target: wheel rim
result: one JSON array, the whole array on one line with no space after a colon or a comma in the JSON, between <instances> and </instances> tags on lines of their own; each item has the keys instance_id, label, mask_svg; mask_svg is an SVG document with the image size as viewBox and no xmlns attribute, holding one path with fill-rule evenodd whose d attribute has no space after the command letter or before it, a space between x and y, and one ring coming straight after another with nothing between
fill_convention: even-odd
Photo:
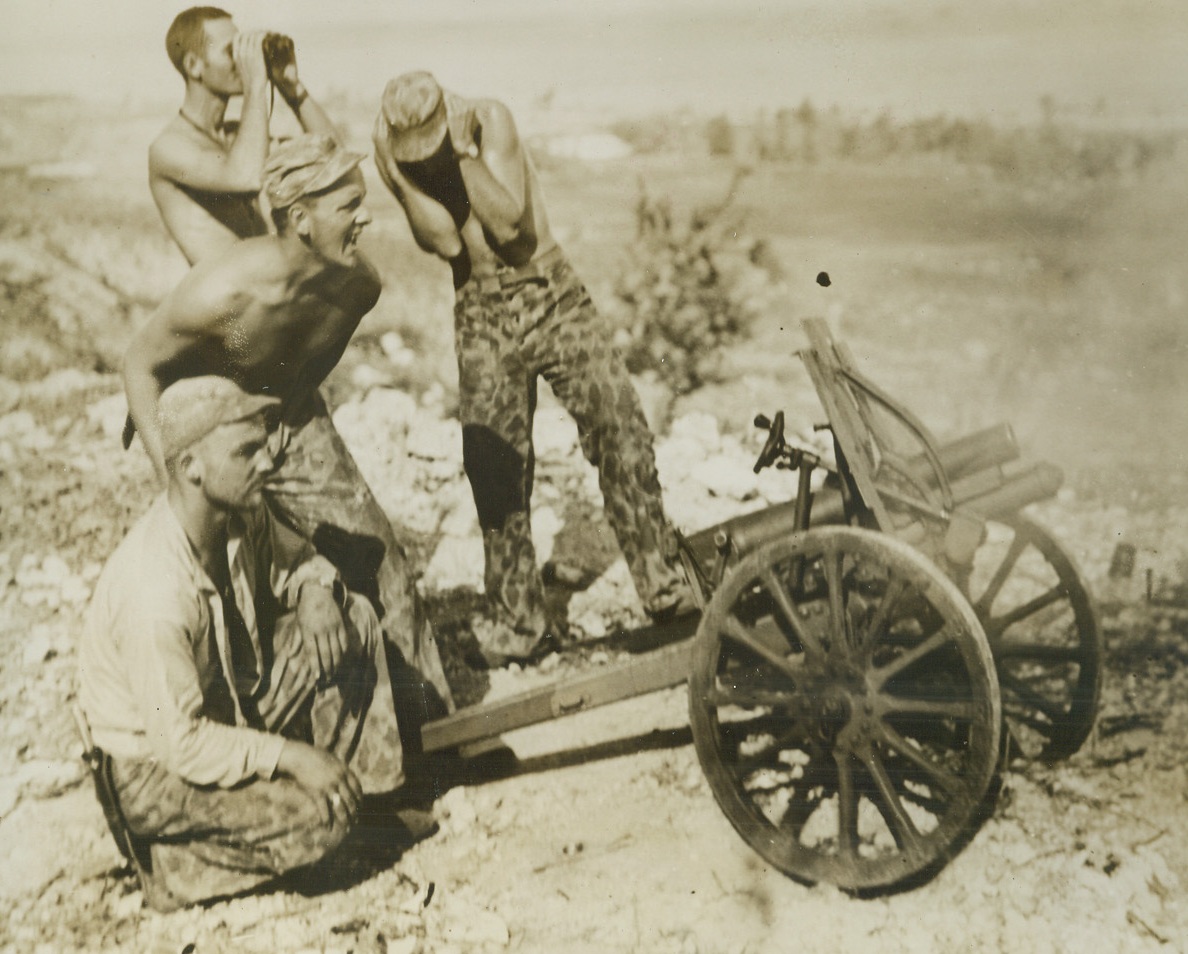
<instances>
[{"instance_id":1,"label":"wheel rim","mask_svg":"<svg viewBox=\"0 0 1188 954\"><path fill-rule=\"evenodd\" d=\"M1019 516L987 525L987 539L977 551L971 568L958 578L986 632L997 667L1004 713L1013 743L1023 756L1053 761L1075 754L1091 730L1099 701L1102 672L1103 641L1093 600L1072 557L1055 541L1047 530L1028 518Z\"/></svg>"},{"instance_id":2,"label":"wheel rim","mask_svg":"<svg viewBox=\"0 0 1188 954\"><path fill-rule=\"evenodd\" d=\"M978 621L955 586L919 552L888 536L853 528L824 527L768 544L742 560L716 591L702 618L689 686L691 723L698 755L719 805L745 840L768 861L792 877L857 890L889 887L945 861L982 804L998 755L1001 713L992 660Z\"/></svg>"}]
</instances>

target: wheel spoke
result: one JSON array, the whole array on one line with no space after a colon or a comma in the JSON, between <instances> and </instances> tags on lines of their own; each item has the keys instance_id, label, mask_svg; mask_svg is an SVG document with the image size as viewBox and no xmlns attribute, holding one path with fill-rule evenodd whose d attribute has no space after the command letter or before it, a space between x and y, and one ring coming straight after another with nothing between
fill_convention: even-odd
<instances>
[{"instance_id":1,"label":"wheel spoke","mask_svg":"<svg viewBox=\"0 0 1188 954\"><path fill-rule=\"evenodd\" d=\"M880 697L883 709L887 714L904 715L935 716L943 718L954 718L972 722L976 718L977 710L975 704L971 701L951 699L923 699L884 695Z\"/></svg>"},{"instance_id":2,"label":"wheel spoke","mask_svg":"<svg viewBox=\"0 0 1188 954\"><path fill-rule=\"evenodd\" d=\"M716 686L710 690L706 701L711 705L719 707L734 706L745 709L765 707L786 708L789 704L789 694L775 690L746 686L736 686L720 687Z\"/></svg>"},{"instance_id":3,"label":"wheel spoke","mask_svg":"<svg viewBox=\"0 0 1188 954\"><path fill-rule=\"evenodd\" d=\"M823 801L824 793L803 785L795 791L778 822L777 827L790 833L794 839L799 840L806 824Z\"/></svg>"},{"instance_id":4,"label":"wheel spoke","mask_svg":"<svg viewBox=\"0 0 1188 954\"><path fill-rule=\"evenodd\" d=\"M920 833L905 808L899 796L882 760L875 751L870 750L863 756L863 761L874 780L882 803L882 813L889 825L896 842L902 851L915 851L919 843Z\"/></svg>"},{"instance_id":5,"label":"wheel spoke","mask_svg":"<svg viewBox=\"0 0 1188 954\"><path fill-rule=\"evenodd\" d=\"M892 614L907 588L907 582L898 578L893 578L890 582L880 601L875 613L869 621L863 634L860 649L867 651L874 645L880 635L887 627Z\"/></svg>"},{"instance_id":6,"label":"wheel spoke","mask_svg":"<svg viewBox=\"0 0 1188 954\"><path fill-rule=\"evenodd\" d=\"M1004 702L1004 716L1014 722L1022 723L1037 732L1050 739L1056 735L1058 727L1050 722L1039 719L1029 710L1019 708L1011 706L1009 702Z\"/></svg>"},{"instance_id":7,"label":"wheel spoke","mask_svg":"<svg viewBox=\"0 0 1188 954\"><path fill-rule=\"evenodd\" d=\"M885 665L875 669L873 673L874 678L873 683L874 688L880 689L890 680L925 657L941 648L948 643L952 635L950 628L946 626L911 649L903 653Z\"/></svg>"},{"instance_id":8,"label":"wheel spoke","mask_svg":"<svg viewBox=\"0 0 1188 954\"><path fill-rule=\"evenodd\" d=\"M975 611L981 618L987 616L997 596L1018 560L1027 546L1027 541L1017 531L1002 562L996 570L986 589L973 605Z\"/></svg>"},{"instance_id":9,"label":"wheel spoke","mask_svg":"<svg viewBox=\"0 0 1188 954\"><path fill-rule=\"evenodd\" d=\"M1012 640L992 643L992 651L996 660L1015 659L1024 659L1055 663L1078 663L1082 660L1083 650L1078 646L1060 646L1032 643L1021 640Z\"/></svg>"},{"instance_id":10,"label":"wheel spoke","mask_svg":"<svg viewBox=\"0 0 1188 954\"><path fill-rule=\"evenodd\" d=\"M1014 624L1038 612L1062 599L1067 595L1063 583L1056 586L1023 604L1014 608L1001 616L988 618L983 625L989 637L994 637L1001 633Z\"/></svg>"},{"instance_id":11,"label":"wheel spoke","mask_svg":"<svg viewBox=\"0 0 1188 954\"><path fill-rule=\"evenodd\" d=\"M786 657L772 649L753 635L733 613L729 613L724 617L723 624L726 635L732 640L744 646L760 657L774 666L782 673L792 679L794 684L800 675Z\"/></svg>"},{"instance_id":12,"label":"wheel spoke","mask_svg":"<svg viewBox=\"0 0 1188 954\"><path fill-rule=\"evenodd\" d=\"M1025 705L1038 711L1051 720L1053 724L1063 721L1067 715L1063 706L1059 703L1044 696L1021 679L1007 672L999 672L999 679L1001 687L1012 693Z\"/></svg>"},{"instance_id":13,"label":"wheel spoke","mask_svg":"<svg viewBox=\"0 0 1188 954\"><path fill-rule=\"evenodd\" d=\"M886 723L880 723L879 731L885 744L921 771L931 782L935 782L947 793L951 794L959 790L962 781L940 765L930 760L898 732Z\"/></svg>"},{"instance_id":14,"label":"wheel spoke","mask_svg":"<svg viewBox=\"0 0 1188 954\"><path fill-rule=\"evenodd\" d=\"M831 632L835 638L830 640L830 649L835 653L844 646L848 648L851 644L849 620L845 608L842 574L843 553L839 550L826 551L822 558L828 590L831 626Z\"/></svg>"},{"instance_id":15,"label":"wheel spoke","mask_svg":"<svg viewBox=\"0 0 1188 954\"><path fill-rule=\"evenodd\" d=\"M853 777L853 768L849 753L839 749L834 752L838 775L838 844L839 854L845 858L852 859L857 855L858 831L858 796Z\"/></svg>"},{"instance_id":16,"label":"wheel spoke","mask_svg":"<svg viewBox=\"0 0 1188 954\"><path fill-rule=\"evenodd\" d=\"M810 633L802 620L783 581L778 577L772 568L768 567L761 576L761 580L773 598L783 617L787 622L796 638L808 654L822 655L822 647L814 634Z\"/></svg>"}]
</instances>

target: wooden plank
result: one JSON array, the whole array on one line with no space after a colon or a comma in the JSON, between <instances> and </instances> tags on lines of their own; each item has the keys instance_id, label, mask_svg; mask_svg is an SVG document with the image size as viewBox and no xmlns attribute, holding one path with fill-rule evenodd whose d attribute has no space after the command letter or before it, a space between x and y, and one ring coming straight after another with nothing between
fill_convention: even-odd
<instances>
[{"instance_id":1,"label":"wooden plank","mask_svg":"<svg viewBox=\"0 0 1188 954\"><path fill-rule=\"evenodd\" d=\"M690 638L644 655L562 683L547 685L508 698L465 708L422 727L422 745L425 752L439 751L629 698L642 695L685 682L689 675L695 638Z\"/></svg>"},{"instance_id":2,"label":"wooden plank","mask_svg":"<svg viewBox=\"0 0 1188 954\"><path fill-rule=\"evenodd\" d=\"M846 459L846 464L855 483L863 505L871 511L880 529L891 530L893 524L880 496L874 480L873 467L875 463L869 455L878 451L875 445L864 446L860 436L867 430L852 394L844 380L827 326L822 319L807 319L803 324L812 347L800 355L813 381L835 437Z\"/></svg>"}]
</instances>

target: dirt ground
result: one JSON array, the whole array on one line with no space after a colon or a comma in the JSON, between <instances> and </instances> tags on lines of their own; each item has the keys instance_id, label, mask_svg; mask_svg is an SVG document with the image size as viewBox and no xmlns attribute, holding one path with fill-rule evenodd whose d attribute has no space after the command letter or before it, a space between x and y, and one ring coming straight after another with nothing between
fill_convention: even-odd
<instances>
[{"instance_id":1,"label":"dirt ground","mask_svg":"<svg viewBox=\"0 0 1188 954\"><path fill-rule=\"evenodd\" d=\"M1188 525L1183 246L1181 162L1134 180L1084 184L1003 181L968 170L927 166L756 169L739 191L748 231L766 241L778 266L755 334L725 355L723 381L676 399L641 383L658 432L658 463L672 519L687 531L788 497L788 481L747 476L760 443L750 418L782 408L798 433L823 417L796 357L802 317L823 314L872 376L947 436L1010 419L1028 456L1059 463L1067 478L1058 496L1032 509L1077 560L1098 602L1107 642L1104 691L1095 731L1074 758L1052 766L1017 760L1005 767L997 800L966 846L934 878L908 891L864 900L791 880L769 866L738 837L716 805L693 751L683 686L504 735L519 761L510 776L455 785L433 805L440 831L414 846L376 846L321 880L167 915L148 912L106 829L82 766L71 716L77 626L101 564L152 495L144 454L118 449L125 406L116 370L126 337L180 272L127 150L156 123L132 116L121 126L75 133L93 164L80 179L40 176L21 155L0 169L4 349L0 366L0 866L0 951L669 952L680 954L876 951L1188 951ZM474 603L481 549L463 473L452 397L448 285L413 252L391 201L379 196L369 250L382 262L389 290L332 382L339 427L425 570L421 583L446 640L461 638L460 609ZM498 698L626 659L630 648L615 634L642 620L568 421L545 395L538 418L534 521L541 558L577 559L598 579L568 601L579 642L531 669L482 674L452 666L463 701ZM599 300L608 300L620 236L631 231L636 178L683 207L717 198L733 172L726 164L662 156L543 166L556 225ZM47 130L68 106L28 102L4 115ZM1137 565L1129 578L1108 576L1117 543L1134 545Z\"/></svg>"}]
</instances>

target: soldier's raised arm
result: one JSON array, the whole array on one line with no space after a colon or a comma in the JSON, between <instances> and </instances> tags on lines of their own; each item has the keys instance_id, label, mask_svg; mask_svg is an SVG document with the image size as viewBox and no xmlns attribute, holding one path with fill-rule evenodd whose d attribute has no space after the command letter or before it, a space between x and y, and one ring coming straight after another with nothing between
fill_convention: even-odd
<instances>
[{"instance_id":1,"label":"soldier's raised arm","mask_svg":"<svg viewBox=\"0 0 1188 954\"><path fill-rule=\"evenodd\" d=\"M190 272L173 292L164 299L151 318L135 335L125 354L123 373L129 413L159 478L163 483L167 477L158 418L158 403L161 394L168 385L178 380L203 374L227 374L217 356L223 353L227 327L243 307L227 284L210 280L204 267L200 266Z\"/></svg>"},{"instance_id":2,"label":"soldier's raised arm","mask_svg":"<svg viewBox=\"0 0 1188 954\"><path fill-rule=\"evenodd\" d=\"M446 93L446 103L450 136L473 212L499 246L508 245L521 237L526 202L526 174L524 154L511 112L501 102L487 101L477 104Z\"/></svg>"},{"instance_id":3,"label":"soldier's raised arm","mask_svg":"<svg viewBox=\"0 0 1188 954\"><path fill-rule=\"evenodd\" d=\"M238 33L228 41L231 56L243 84L243 109L236 134L228 146L216 139L182 108L179 115L202 136L185 136L179 130L163 134L150 146L149 159L150 177L160 176L192 190L214 193L257 193L261 187L262 172L269 148L268 78L263 55L264 32ZM186 63L198 63L192 54L186 53Z\"/></svg>"}]
</instances>

